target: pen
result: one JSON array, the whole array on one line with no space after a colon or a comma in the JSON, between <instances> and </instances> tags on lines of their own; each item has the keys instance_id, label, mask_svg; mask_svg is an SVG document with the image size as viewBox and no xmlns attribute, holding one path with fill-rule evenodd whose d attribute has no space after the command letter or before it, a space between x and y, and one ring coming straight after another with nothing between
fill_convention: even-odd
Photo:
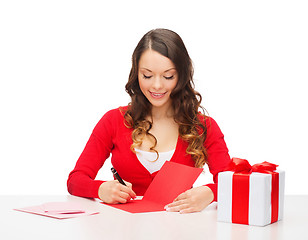
<instances>
[{"instance_id":1,"label":"pen","mask_svg":"<svg viewBox=\"0 0 308 240\"><path fill-rule=\"evenodd\" d=\"M117 171L112 167L111 170L115 178L123 185L127 186L120 176L119 175Z\"/></svg>"}]
</instances>

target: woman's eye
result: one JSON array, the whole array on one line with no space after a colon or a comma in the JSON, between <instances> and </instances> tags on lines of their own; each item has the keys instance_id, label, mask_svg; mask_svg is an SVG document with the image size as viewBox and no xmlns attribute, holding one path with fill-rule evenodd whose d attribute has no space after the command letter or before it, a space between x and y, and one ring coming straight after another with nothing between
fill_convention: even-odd
<instances>
[{"instance_id":1,"label":"woman's eye","mask_svg":"<svg viewBox=\"0 0 308 240\"><path fill-rule=\"evenodd\" d=\"M148 76L143 74L143 76L145 79L149 79L153 76Z\"/></svg>"},{"instance_id":2,"label":"woman's eye","mask_svg":"<svg viewBox=\"0 0 308 240\"><path fill-rule=\"evenodd\" d=\"M165 76L165 79L170 80L174 78L173 74L172 76L168 77Z\"/></svg>"}]
</instances>

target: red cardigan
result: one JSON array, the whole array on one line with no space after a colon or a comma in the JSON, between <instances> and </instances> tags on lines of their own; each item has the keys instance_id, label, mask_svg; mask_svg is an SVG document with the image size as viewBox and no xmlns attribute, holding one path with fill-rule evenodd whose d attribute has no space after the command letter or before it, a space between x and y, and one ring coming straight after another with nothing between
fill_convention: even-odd
<instances>
[{"instance_id":1,"label":"red cardigan","mask_svg":"<svg viewBox=\"0 0 308 240\"><path fill-rule=\"evenodd\" d=\"M111 161L112 164L122 178L128 182L132 183L133 189L137 195L143 195L151 182L157 173L150 174L144 166L139 161L135 153L130 150L132 142L131 134L133 129L127 128L124 124L123 112L118 108L106 113L97 124L94 129L81 155L78 160L74 169L69 175L67 183L69 193L77 196L93 198L98 198L98 192L99 186L105 181L95 180L97 173L111 153L112 154ZM204 145L207 151L209 169L213 176L214 183L206 184L214 192L214 201L217 201L217 177L218 173L226 168L230 161L227 147L225 143L223 134L215 121L211 118L206 118L207 136ZM179 137L177 143L175 151L170 161L176 162L190 166L194 166L194 162L189 154L185 153L188 143Z\"/></svg>"}]
</instances>

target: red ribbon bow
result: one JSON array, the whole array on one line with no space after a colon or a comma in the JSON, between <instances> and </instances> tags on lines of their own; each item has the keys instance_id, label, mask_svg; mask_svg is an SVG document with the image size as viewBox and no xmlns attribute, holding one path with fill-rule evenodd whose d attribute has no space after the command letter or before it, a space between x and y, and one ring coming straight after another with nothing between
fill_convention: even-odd
<instances>
[{"instance_id":1,"label":"red ribbon bow","mask_svg":"<svg viewBox=\"0 0 308 240\"><path fill-rule=\"evenodd\" d=\"M255 164L251 166L247 160L245 159L236 158L232 158L232 160L229 165L228 170L237 173L247 173L249 174L253 172L268 173L273 173L276 169L278 166L278 165L271 163L265 161L261 163Z\"/></svg>"}]
</instances>

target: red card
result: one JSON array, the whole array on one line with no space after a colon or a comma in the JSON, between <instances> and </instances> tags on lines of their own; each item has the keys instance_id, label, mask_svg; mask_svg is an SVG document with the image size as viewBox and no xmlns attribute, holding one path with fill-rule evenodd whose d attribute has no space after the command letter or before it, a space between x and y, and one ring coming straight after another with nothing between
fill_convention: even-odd
<instances>
[{"instance_id":1,"label":"red card","mask_svg":"<svg viewBox=\"0 0 308 240\"><path fill-rule=\"evenodd\" d=\"M201 173L203 169L200 168L196 168L173 162L166 161L159 172L157 174L145 193L142 200L132 200L124 204L105 204L131 213L153 212L158 211L164 211L164 206L172 202L178 195L191 188L194 183L198 177Z\"/></svg>"}]
</instances>

